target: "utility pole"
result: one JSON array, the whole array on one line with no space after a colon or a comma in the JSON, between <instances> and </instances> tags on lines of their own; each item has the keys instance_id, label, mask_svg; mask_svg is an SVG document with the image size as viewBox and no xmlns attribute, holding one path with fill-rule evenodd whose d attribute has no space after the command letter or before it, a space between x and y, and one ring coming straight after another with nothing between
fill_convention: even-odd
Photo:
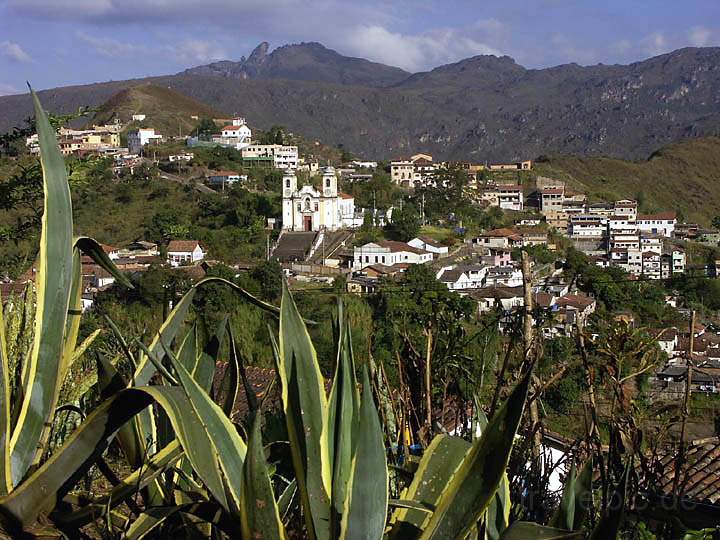
<instances>
[{"instance_id":1,"label":"utility pole","mask_svg":"<svg viewBox=\"0 0 720 540\"><path fill-rule=\"evenodd\" d=\"M693 362L692 358L694 350L694 331L696 319L696 313L694 309L691 313L689 332L689 341L686 362L686 377L680 437L679 445L680 446L676 461L673 493L676 497L680 495L677 491L680 479L680 470L685 460L686 444L685 440L686 434L686 426L690 411L690 404L692 380Z\"/></svg>"},{"instance_id":2,"label":"utility pole","mask_svg":"<svg viewBox=\"0 0 720 540\"><path fill-rule=\"evenodd\" d=\"M530 359L533 352L533 303L532 276L529 257L526 251L522 251L522 267L524 295L523 338L524 351L526 363L530 364ZM533 441L532 450L533 462L539 472L542 439L540 431L540 419L537 401L537 397L530 402L530 416L532 424L531 428ZM533 374L531 386L535 388L535 391L539 391L540 386L536 377Z\"/></svg>"},{"instance_id":3,"label":"utility pole","mask_svg":"<svg viewBox=\"0 0 720 540\"><path fill-rule=\"evenodd\" d=\"M270 232L268 231L266 235L266 261L269 261L270 253Z\"/></svg>"}]
</instances>

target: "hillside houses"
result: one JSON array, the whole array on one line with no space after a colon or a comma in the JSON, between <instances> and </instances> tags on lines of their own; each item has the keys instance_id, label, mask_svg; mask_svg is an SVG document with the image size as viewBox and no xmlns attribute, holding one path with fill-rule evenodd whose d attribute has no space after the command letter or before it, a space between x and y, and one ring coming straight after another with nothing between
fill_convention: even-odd
<instances>
[{"instance_id":1,"label":"hillside houses","mask_svg":"<svg viewBox=\"0 0 720 540\"><path fill-rule=\"evenodd\" d=\"M153 144L157 144L163 141L163 136L159 133L156 132L154 128L138 128L127 133L128 145L128 149L131 154L140 154L146 146Z\"/></svg>"},{"instance_id":2,"label":"hillside houses","mask_svg":"<svg viewBox=\"0 0 720 540\"><path fill-rule=\"evenodd\" d=\"M384 240L385 241L371 242L354 248L352 269L357 270L361 270L371 265L379 263L388 266L392 266L399 263L410 264L424 264L433 260L433 254L403 242Z\"/></svg>"},{"instance_id":3,"label":"hillside houses","mask_svg":"<svg viewBox=\"0 0 720 540\"><path fill-rule=\"evenodd\" d=\"M436 169L432 156L428 154L416 154L406 159L400 159L391 161L390 166L391 180L396 184L402 187L410 189L426 184L431 181L433 175Z\"/></svg>"},{"instance_id":4,"label":"hillside houses","mask_svg":"<svg viewBox=\"0 0 720 540\"><path fill-rule=\"evenodd\" d=\"M198 262L205 258L205 252L198 240L171 240L167 247L167 261L171 266L175 267L186 264L190 264Z\"/></svg>"},{"instance_id":5,"label":"hillside houses","mask_svg":"<svg viewBox=\"0 0 720 540\"><path fill-rule=\"evenodd\" d=\"M425 235L421 235L408 242L408 245L431 253L436 257L444 257L448 255L449 251L449 247Z\"/></svg>"}]
</instances>

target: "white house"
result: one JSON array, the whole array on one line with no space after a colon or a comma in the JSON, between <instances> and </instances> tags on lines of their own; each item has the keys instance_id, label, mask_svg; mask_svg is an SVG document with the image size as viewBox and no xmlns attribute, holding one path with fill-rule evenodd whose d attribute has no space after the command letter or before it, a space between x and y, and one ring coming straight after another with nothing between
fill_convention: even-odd
<instances>
[{"instance_id":1,"label":"white house","mask_svg":"<svg viewBox=\"0 0 720 540\"><path fill-rule=\"evenodd\" d=\"M380 241L378 242L372 242L359 247L354 247L353 269L360 270L364 268L378 263L388 266L401 263L410 264L422 264L433 261L433 254L413 247L405 243L396 241Z\"/></svg>"},{"instance_id":2,"label":"white house","mask_svg":"<svg viewBox=\"0 0 720 540\"><path fill-rule=\"evenodd\" d=\"M522 236L515 230L507 228L501 228L489 231L473 239L472 242L478 245L490 248L509 248L522 245Z\"/></svg>"},{"instance_id":3,"label":"white house","mask_svg":"<svg viewBox=\"0 0 720 540\"><path fill-rule=\"evenodd\" d=\"M524 292L522 286L511 287L499 286L491 286L470 292L470 297L477 301L478 313L481 314L492 310L499 305L503 311L511 311L524 305Z\"/></svg>"},{"instance_id":4,"label":"white house","mask_svg":"<svg viewBox=\"0 0 720 540\"><path fill-rule=\"evenodd\" d=\"M524 207L523 200L523 185L497 185L498 197L498 204L501 209L505 210L522 211Z\"/></svg>"},{"instance_id":5,"label":"white house","mask_svg":"<svg viewBox=\"0 0 720 540\"><path fill-rule=\"evenodd\" d=\"M252 161L270 161L275 169L291 169L296 170L298 166L298 150L297 146L287 146L274 144L266 145L256 144L258 145L250 145L242 149L242 154L243 160Z\"/></svg>"},{"instance_id":6,"label":"white house","mask_svg":"<svg viewBox=\"0 0 720 540\"><path fill-rule=\"evenodd\" d=\"M142 122L143 121L146 119L146 115L144 114L133 114L131 118L132 118L132 121Z\"/></svg>"},{"instance_id":7,"label":"white house","mask_svg":"<svg viewBox=\"0 0 720 540\"><path fill-rule=\"evenodd\" d=\"M239 173L232 171L215 171L207 173L207 184L214 187L219 187L223 190L228 187L242 180L247 180L247 175L240 175Z\"/></svg>"},{"instance_id":8,"label":"white house","mask_svg":"<svg viewBox=\"0 0 720 540\"><path fill-rule=\"evenodd\" d=\"M449 252L449 247L427 236L421 235L408 242L408 245L434 254L438 258L447 256Z\"/></svg>"},{"instance_id":9,"label":"white house","mask_svg":"<svg viewBox=\"0 0 720 540\"><path fill-rule=\"evenodd\" d=\"M637 226L640 231L656 234L666 237L672 237L677 221L677 217L675 212L663 212L658 214L640 215L637 216Z\"/></svg>"},{"instance_id":10,"label":"white house","mask_svg":"<svg viewBox=\"0 0 720 540\"><path fill-rule=\"evenodd\" d=\"M222 127L220 134L212 136L212 141L218 144L235 148L237 150L241 150L251 145L252 141L252 132L245 122L244 118L233 118L231 123Z\"/></svg>"},{"instance_id":11,"label":"white house","mask_svg":"<svg viewBox=\"0 0 720 540\"><path fill-rule=\"evenodd\" d=\"M479 289L484 285L485 277L488 271L489 267L481 265L453 265L441 269L438 273L436 277L440 282L445 284L451 290Z\"/></svg>"},{"instance_id":12,"label":"white house","mask_svg":"<svg viewBox=\"0 0 720 540\"><path fill-rule=\"evenodd\" d=\"M157 143L162 141L162 134L156 133L154 128L140 128L135 130L128 132L128 148L131 153L137 154L141 152L143 147L151 143Z\"/></svg>"},{"instance_id":13,"label":"white house","mask_svg":"<svg viewBox=\"0 0 720 540\"><path fill-rule=\"evenodd\" d=\"M184 161L189 162L194 158L194 153L190 152L189 153L185 153L174 155L169 155L168 158L169 161L172 162Z\"/></svg>"},{"instance_id":14,"label":"white house","mask_svg":"<svg viewBox=\"0 0 720 540\"><path fill-rule=\"evenodd\" d=\"M206 255L198 240L171 240L168 245L167 250L167 260L174 268L183 264L191 264L203 260Z\"/></svg>"},{"instance_id":15,"label":"white house","mask_svg":"<svg viewBox=\"0 0 720 540\"><path fill-rule=\"evenodd\" d=\"M637 202L633 200L619 200L614 202L613 215L620 217L624 217L631 221L636 221L637 217Z\"/></svg>"},{"instance_id":16,"label":"white house","mask_svg":"<svg viewBox=\"0 0 720 540\"><path fill-rule=\"evenodd\" d=\"M510 266L497 266L489 268L485 277L485 286L500 286L513 287L522 286L523 282L522 271Z\"/></svg>"},{"instance_id":17,"label":"white house","mask_svg":"<svg viewBox=\"0 0 720 540\"><path fill-rule=\"evenodd\" d=\"M607 218L600 215L586 214L579 214L571 216L568 228L568 235L574 238L603 238L607 233Z\"/></svg>"}]
</instances>

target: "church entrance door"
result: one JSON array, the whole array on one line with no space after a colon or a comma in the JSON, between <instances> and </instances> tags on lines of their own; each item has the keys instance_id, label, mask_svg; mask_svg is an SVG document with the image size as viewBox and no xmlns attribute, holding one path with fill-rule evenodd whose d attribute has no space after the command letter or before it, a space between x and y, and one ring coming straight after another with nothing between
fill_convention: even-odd
<instances>
[{"instance_id":1,"label":"church entrance door","mask_svg":"<svg viewBox=\"0 0 720 540\"><path fill-rule=\"evenodd\" d=\"M308 232L312 231L312 216L303 216L303 219L304 231Z\"/></svg>"}]
</instances>

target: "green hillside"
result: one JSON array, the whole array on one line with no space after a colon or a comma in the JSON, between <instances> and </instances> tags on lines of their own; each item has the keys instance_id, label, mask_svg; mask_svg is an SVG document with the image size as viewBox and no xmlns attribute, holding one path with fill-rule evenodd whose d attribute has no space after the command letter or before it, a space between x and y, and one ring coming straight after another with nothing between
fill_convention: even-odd
<instances>
[{"instance_id":1,"label":"green hillside","mask_svg":"<svg viewBox=\"0 0 720 540\"><path fill-rule=\"evenodd\" d=\"M216 118L227 117L226 113L221 112L201 102L166 87L150 84L146 84L122 90L113 96L101 106L91 122L95 124L101 124L110 122L117 118L124 124L136 126L131 120L133 114L145 114L146 118L142 125L154 128L163 134L172 135L189 134L199 122L193 116L200 118Z\"/></svg>"},{"instance_id":2,"label":"green hillside","mask_svg":"<svg viewBox=\"0 0 720 540\"><path fill-rule=\"evenodd\" d=\"M565 180L572 186L587 193L591 199L639 198L643 212L675 210L686 220L708 225L713 217L720 215L720 137L706 137L686 140L663 148L653 153L647 161L635 162L606 158L567 156L552 156L540 158L536 164L536 174Z\"/></svg>"}]
</instances>

